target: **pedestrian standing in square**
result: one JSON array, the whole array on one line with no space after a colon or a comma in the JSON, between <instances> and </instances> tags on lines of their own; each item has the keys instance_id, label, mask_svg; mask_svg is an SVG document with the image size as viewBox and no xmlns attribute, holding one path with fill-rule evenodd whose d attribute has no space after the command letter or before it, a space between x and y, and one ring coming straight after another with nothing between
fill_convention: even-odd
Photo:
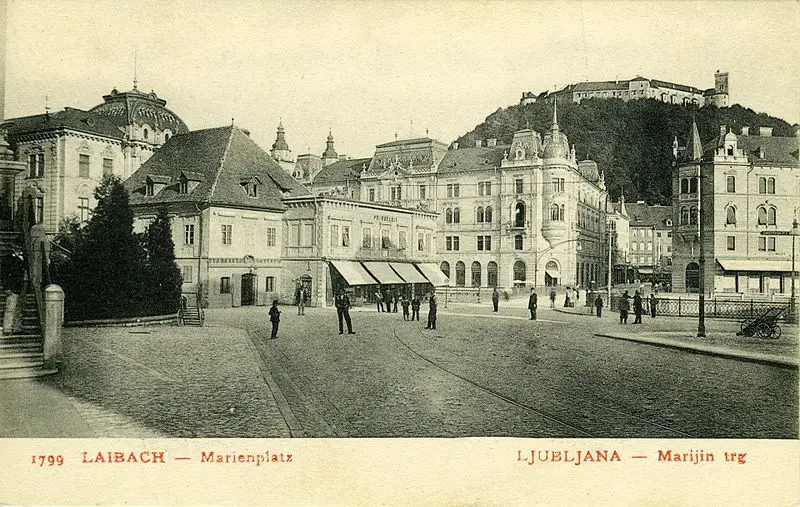
<instances>
[{"instance_id":1,"label":"pedestrian standing in square","mask_svg":"<svg viewBox=\"0 0 800 507\"><path fill-rule=\"evenodd\" d=\"M349 314L350 302L349 298L344 290L340 290L335 299L335 305L337 312L339 330L339 334L343 334L343 318L348 330L348 334L355 334L352 329L352 325L351 318Z\"/></svg>"},{"instance_id":2,"label":"pedestrian standing in square","mask_svg":"<svg viewBox=\"0 0 800 507\"><path fill-rule=\"evenodd\" d=\"M556 293L554 289L551 289L550 292L549 296L550 302L550 308L555 308Z\"/></svg>"},{"instance_id":3,"label":"pedestrian standing in square","mask_svg":"<svg viewBox=\"0 0 800 507\"><path fill-rule=\"evenodd\" d=\"M499 298L499 294L496 288L494 288L492 296L493 312L498 312Z\"/></svg>"},{"instance_id":4,"label":"pedestrian standing in square","mask_svg":"<svg viewBox=\"0 0 800 507\"><path fill-rule=\"evenodd\" d=\"M634 324L642 324L641 316L642 318L643 308L642 299L639 291L636 291L633 300L634 311L635 317Z\"/></svg>"},{"instance_id":5,"label":"pedestrian standing in square","mask_svg":"<svg viewBox=\"0 0 800 507\"><path fill-rule=\"evenodd\" d=\"M383 295L380 290L379 288L375 293L375 297L377 306L377 310L378 312L382 312L384 311L383 300Z\"/></svg>"},{"instance_id":6,"label":"pedestrian standing in square","mask_svg":"<svg viewBox=\"0 0 800 507\"><path fill-rule=\"evenodd\" d=\"M415 320L419 321L419 313L421 304L420 303L419 297L415 295L411 301L411 306L412 310L411 321Z\"/></svg>"},{"instance_id":7,"label":"pedestrian standing in square","mask_svg":"<svg viewBox=\"0 0 800 507\"><path fill-rule=\"evenodd\" d=\"M620 324L627 324L628 313L630 308L629 297L627 289L623 294L619 302Z\"/></svg>"},{"instance_id":8,"label":"pedestrian standing in square","mask_svg":"<svg viewBox=\"0 0 800 507\"><path fill-rule=\"evenodd\" d=\"M652 292L649 299L651 318L655 318L656 316L656 308L658 301L656 297Z\"/></svg>"},{"instance_id":9,"label":"pedestrian standing in square","mask_svg":"<svg viewBox=\"0 0 800 507\"><path fill-rule=\"evenodd\" d=\"M530 320L537 320L537 311L538 297L536 293L534 288L532 288L531 293L529 297L529 302L528 307L530 314Z\"/></svg>"},{"instance_id":10,"label":"pedestrian standing in square","mask_svg":"<svg viewBox=\"0 0 800 507\"><path fill-rule=\"evenodd\" d=\"M280 319L280 314L281 312L278 308L278 299L272 301L273 302L271 307L269 311L270 321L272 326L271 337L270 339L276 339L278 331Z\"/></svg>"},{"instance_id":11,"label":"pedestrian standing in square","mask_svg":"<svg viewBox=\"0 0 800 507\"><path fill-rule=\"evenodd\" d=\"M403 295L403 296L400 302L401 302L402 307L403 311L403 320L408 322L409 318L409 308L410 302L406 295Z\"/></svg>"},{"instance_id":12,"label":"pedestrian standing in square","mask_svg":"<svg viewBox=\"0 0 800 507\"><path fill-rule=\"evenodd\" d=\"M437 302L435 293L435 289L433 289L429 297L429 307L428 320L427 324L426 329L436 329L437 307Z\"/></svg>"},{"instance_id":13,"label":"pedestrian standing in square","mask_svg":"<svg viewBox=\"0 0 800 507\"><path fill-rule=\"evenodd\" d=\"M307 290L305 286L301 286L299 290L298 301L298 315L304 315L305 306L307 301L308 295Z\"/></svg>"},{"instance_id":14,"label":"pedestrian standing in square","mask_svg":"<svg viewBox=\"0 0 800 507\"><path fill-rule=\"evenodd\" d=\"M600 294L598 294L594 302L596 310L596 315L598 318L602 316L603 300Z\"/></svg>"}]
</instances>

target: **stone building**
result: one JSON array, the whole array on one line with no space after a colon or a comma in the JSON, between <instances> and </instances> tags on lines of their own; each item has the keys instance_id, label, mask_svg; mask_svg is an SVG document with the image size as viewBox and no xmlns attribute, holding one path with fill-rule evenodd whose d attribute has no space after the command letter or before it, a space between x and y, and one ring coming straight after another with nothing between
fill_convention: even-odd
<instances>
[{"instance_id":1,"label":"stone building","mask_svg":"<svg viewBox=\"0 0 800 507\"><path fill-rule=\"evenodd\" d=\"M719 135L703 146L694 124L684 157L676 163L673 173L673 213L675 217L673 264L673 285L676 291L697 291L699 284L699 249L704 248L705 264L705 288L709 292L764 293L789 293L791 278L791 236L762 236L763 231L789 231L800 206L800 171L798 167L798 137L773 137L771 128L752 129L744 126L738 136L721 125ZM703 245L699 241L699 206L703 206Z\"/></svg>"},{"instance_id":2,"label":"stone building","mask_svg":"<svg viewBox=\"0 0 800 507\"><path fill-rule=\"evenodd\" d=\"M176 261L183 275L183 292L198 295L203 304L214 307L266 304L287 291L284 285L290 283L282 268L282 256L285 250L286 234L284 215L288 208L282 199L307 195L307 190L284 171L272 157L254 142L246 131L233 126L194 131L173 137L130 177L125 183L136 218L136 231L143 231L161 207L165 208L171 217Z\"/></svg>"},{"instance_id":3,"label":"stone building","mask_svg":"<svg viewBox=\"0 0 800 507\"><path fill-rule=\"evenodd\" d=\"M633 279L648 282L671 283L673 219L673 206L648 205L643 201L638 201L634 203L626 203L625 207L629 218L629 241L630 265L634 272Z\"/></svg>"},{"instance_id":4,"label":"stone building","mask_svg":"<svg viewBox=\"0 0 800 507\"><path fill-rule=\"evenodd\" d=\"M48 234L54 234L65 217L74 216L85 222L95 205L93 191L105 175L112 174L124 179L130 176L171 136L188 132L188 128L180 118L166 108L166 102L154 93L140 92L135 85L132 91L120 93L115 89L103 98L105 102L87 111L68 107L61 111L8 119L2 124L17 160L26 164L26 170L19 174L16 181L16 198L26 187L32 187L38 195L35 199L35 219L44 225Z\"/></svg>"}]
</instances>

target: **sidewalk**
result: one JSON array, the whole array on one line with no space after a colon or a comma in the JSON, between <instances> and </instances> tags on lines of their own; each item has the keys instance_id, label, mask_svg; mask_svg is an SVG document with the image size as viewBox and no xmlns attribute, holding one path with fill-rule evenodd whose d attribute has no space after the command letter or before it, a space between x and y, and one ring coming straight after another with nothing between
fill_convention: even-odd
<instances>
[{"instance_id":1,"label":"sidewalk","mask_svg":"<svg viewBox=\"0 0 800 507\"><path fill-rule=\"evenodd\" d=\"M798 326L781 323L782 335L778 340L739 336L735 334L740 331L740 322L732 320L706 319L706 337L696 337L698 317L658 317L654 319L644 314L642 326L632 324L634 316L630 314L627 326L618 323L618 313L605 311L601 319L592 316L587 307L574 308L555 308L560 313L594 319L597 323L596 336L683 350L690 352L747 361L798 368Z\"/></svg>"}]
</instances>

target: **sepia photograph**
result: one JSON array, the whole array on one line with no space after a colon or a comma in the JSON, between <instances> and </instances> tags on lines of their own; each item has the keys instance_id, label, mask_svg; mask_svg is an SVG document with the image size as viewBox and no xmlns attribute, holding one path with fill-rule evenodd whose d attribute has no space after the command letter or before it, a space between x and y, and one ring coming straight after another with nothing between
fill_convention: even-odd
<instances>
[{"instance_id":1,"label":"sepia photograph","mask_svg":"<svg viewBox=\"0 0 800 507\"><path fill-rule=\"evenodd\" d=\"M92 465L196 467L248 464L287 472L323 449L372 449L405 443L412 449L505 445L503 459L532 469L556 462L583 469L636 461L696 472L704 467L748 464L746 445L791 449L797 471L800 230L800 92L797 1L406 1L0 0L0 463L57 469ZM436 497L362 498L351 503L505 504L476 492L439 501ZM85 497L13 496L0 485L0 503L82 503ZM307 496L278 503L351 504L342 497ZM190 500L137 497L134 503L170 503ZM36 451L12 451L34 439ZM607 442L637 443L639 451ZM785 487L800 495L796 477Z\"/></svg>"}]
</instances>

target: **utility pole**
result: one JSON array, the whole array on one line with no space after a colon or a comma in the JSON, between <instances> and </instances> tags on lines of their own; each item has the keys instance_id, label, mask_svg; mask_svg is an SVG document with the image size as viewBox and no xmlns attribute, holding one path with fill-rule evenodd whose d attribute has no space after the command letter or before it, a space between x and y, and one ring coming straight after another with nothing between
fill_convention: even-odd
<instances>
[{"instance_id":1,"label":"utility pole","mask_svg":"<svg viewBox=\"0 0 800 507\"><path fill-rule=\"evenodd\" d=\"M612 272L612 238L611 223L610 220L607 224L608 242L608 263L607 286L607 304L610 309L611 301Z\"/></svg>"},{"instance_id":2,"label":"utility pole","mask_svg":"<svg viewBox=\"0 0 800 507\"><path fill-rule=\"evenodd\" d=\"M698 190L698 204L699 244L700 251L699 256L699 303L698 322L697 337L706 337L705 322L705 264L704 241L704 208L702 200L703 168L702 160L699 165Z\"/></svg>"}]
</instances>

